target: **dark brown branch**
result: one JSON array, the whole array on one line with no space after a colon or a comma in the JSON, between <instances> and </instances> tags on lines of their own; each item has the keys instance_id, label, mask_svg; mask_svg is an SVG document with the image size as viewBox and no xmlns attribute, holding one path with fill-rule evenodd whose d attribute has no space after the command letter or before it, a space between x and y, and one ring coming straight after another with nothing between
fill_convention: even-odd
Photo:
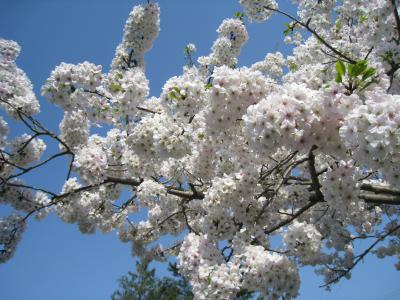
<instances>
[{"instance_id":1,"label":"dark brown branch","mask_svg":"<svg viewBox=\"0 0 400 300\"><path fill-rule=\"evenodd\" d=\"M376 241L369 246L362 254L358 255L356 259L351 266L345 269L341 270L336 270L340 272L340 274L333 279L329 281L325 284L319 287L325 287L331 285L332 283L336 283L342 278L348 274L361 260L363 260L366 255L370 253L373 248L379 243L381 242L387 237L396 231L400 229L400 225L397 225L386 233L380 237L376 239Z\"/></svg>"},{"instance_id":2,"label":"dark brown branch","mask_svg":"<svg viewBox=\"0 0 400 300\"><path fill-rule=\"evenodd\" d=\"M103 97L109 100L113 99L112 98L101 93L97 91L88 90L84 90L84 92L95 94L101 97ZM142 111L154 114L160 114L160 112L154 111L150 109L139 106L136 107L136 108L141 111Z\"/></svg>"},{"instance_id":3,"label":"dark brown branch","mask_svg":"<svg viewBox=\"0 0 400 300\"><path fill-rule=\"evenodd\" d=\"M25 169L25 168L22 167L17 165L14 163L8 160L3 156L5 155L1 155L0 162L3 163L10 165L22 171L26 170Z\"/></svg>"},{"instance_id":4,"label":"dark brown branch","mask_svg":"<svg viewBox=\"0 0 400 300\"><path fill-rule=\"evenodd\" d=\"M379 195L375 194L361 193L359 196L359 198L364 200L366 203L375 204L379 204L396 205L400 205L400 196L388 195Z\"/></svg>"},{"instance_id":5,"label":"dark brown branch","mask_svg":"<svg viewBox=\"0 0 400 300\"><path fill-rule=\"evenodd\" d=\"M75 154L73 153L71 153L71 160L69 164L68 170L67 177L66 179L68 180L70 178L72 171L73 164L75 159Z\"/></svg>"},{"instance_id":6,"label":"dark brown branch","mask_svg":"<svg viewBox=\"0 0 400 300\"><path fill-rule=\"evenodd\" d=\"M279 223L275 226L271 228L264 231L264 233L268 235L281 228L289 224L293 221L318 203L320 202L313 200L315 201L311 201L306 205L300 209L295 213L294 213L292 217L285 220Z\"/></svg>"},{"instance_id":7,"label":"dark brown branch","mask_svg":"<svg viewBox=\"0 0 400 300\"><path fill-rule=\"evenodd\" d=\"M264 6L265 9L277 12L278 13L284 15L290 19L297 23L306 29L311 33L322 43L333 52L346 61L352 64L356 64L356 61L347 56L336 49L328 43L314 30L310 28L309 23L304 23L287 13L279 10L279 9L272 8L267 6Z\"/></svg>"},{"instance_id":8,"label":"dark brown branch","mask_svg":"<svg viewBox=\"0 0 400 300\"><path fill-rule=\"evenodd\" d=\"M23 152L24 149L28 146L30 142L39 136L44 135L46 134L44 133L36 133L32 136L25 142L24 143L21 148L20 148L16 151L19 153Z\"/></svg>"},{"instance_id":9,"label":"dark brown branch","mask_svg":"<svg viewBox=\"0 0 400 300\"><path fill-rule=\"evenodd\" d=\"M312 183L312 187L315 193L316 201L320 202L324 202L324 197L321 191L320 190L320 185L317 172L315 166L315 157L313 151L318 148L314 145L309 152L308 165L309 171Z\"/></svg>"},{"instance_id":10,"label":"dark brown branch","mask_svg":"<svg viewBox=\"0 0 400 300\"><path fill-rule=\"evenodd\" d=\"M371 47L368 51L365 57L364 56L364 60L367 60L372 51L374 47Z\"/></svg>"},{"instance_id":11,"label":"dark brown branch","mask_svg":"<svg viewBox=\"0 0 400 300\"><path fill-rule=\"evenodd\" d=\"M335 59L335 63L338 59L339 60L341 59L339 58L338 57L333 55L329 53L323 49L320 49L321 52L330 57L334 59Z\"/></svg>"},{"instance_id":12,"label":"dark brown branch","mask_svg":"<svg viewBox=\"0 0 400 300\"><path fill-rule=\"evenodd\" d=\"M295 152L291 153L279 162L274 159L271 156L270 159L275 161L278 163L274 167L264 173L262 173L261 172L259 181L261 181L263 180L270 175L275 171L279 172L281 167L288 163L289 162L297 155L298 151L293 151Z\"/></svg>"},{"instance_id":13,"label":"dark brown branch","mask_svg":"<svg viewBox=\"0 0 400 300\"><path fill-rule=\"evenodd\" d=\"M400 190L396 189L392 189L388 187L380 185L375 185L367 183L362 183L360 187L361 190L366 191L377 193L390 194L388 195L400 196Z\"/></svg>"},{"instance_id":14,"label":"dark brown branch","mask_svg":"<svg viewBox=\"0 0 400 300\"><path fill-rule=\"evenodd\" d=\"M199 235L199 233L193 229L191 225L190 226L189 221L186 214L186 209L187 208L183 207L182 211L185 221L187 227L190 233L191 232L192 232L196 234L197 235Z\"/></svg>"},{"instance_id":15,"label":"dark brown branch","mask_svg":"<svg viewBox=\"0 0 400 300\"><path fill-rule=\"evenodd\" d=\"M21 188L29 189L37 191L41 191L42 192L50 195L54 197L55 197L58 195L52 192L41 188L37 188L32 186L30 186L18 183L12 183L8 182L7 184L6 182L6 186L20 187Z\"/></svg>"},{"instance_id":16,"label":"dark brown branch","mask_svg":"<svg viewBox=\"0 0 400 300\"><path fill-rule=\"evenodd\" d=\"M64 151L66 152L61 152L54 155L53 155L45 160L35 165L25 169L19 173L12 175L5 179L1 178L0 179L3 182L1 183L5 183L9 180L13 178L18 177L31 171L46 164L56 158L62 156L72 154L68 151Z\"/></svg>"},{"instance_id":17,"label":"dark brown branch","mask_svg":"<svg viewBox=\"0 0 400 300\"><path fill-rule=\"evenodd\" d=\"M160 114L162 113L158 112L142 107L139 106L135 107L139 110L150 113L155 114Z\"/></svg>"},{"instance_id":18,"label":"dark brown branch","mask_svg":"<svg viewBox=\"0 0 400 300\"><path fill-rule=\"evenodd\" d=\"M64 146L67 151L71 152L71 151L68 145L55 134L49 130L39 122L39 121L28 115L22 110L14 105L5 100L0 98L0 102L2 102L8 105L16 111L19 118L31 131L36 133L38 135L46 135L56 140L61 144ZM33 125L42 130L43 131L39 131L39 130L35 128L26 121L25 118L29 120Z\"/></svg>"},{"instance_id":19,"label":"dark brown branch","mask_svg":"<svg viewBox=\"0 0 400 300\"><path fill-rule=\"evenodd\" d=\"M397 6L396 5L396 0L391 0L392 5L393 7L393 11L396 23L397 30L398 34L398 42L400 42L400 19Z\"/></svg>"}]
</instances>

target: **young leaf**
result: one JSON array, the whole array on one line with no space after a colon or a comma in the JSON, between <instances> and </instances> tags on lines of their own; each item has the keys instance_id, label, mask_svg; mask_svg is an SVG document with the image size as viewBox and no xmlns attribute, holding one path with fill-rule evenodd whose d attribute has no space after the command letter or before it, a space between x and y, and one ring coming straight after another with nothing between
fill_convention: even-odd
<instances>
[{"instance_id":1,"label":"young leaf","mask_svg":"<svg viewBox=\"0 0 400 300\"><path fill-rule=\"evenodd\" d=\"M298 66L297 64L293 62L289 62L288 66L290 71L294 72L298 70Z\"/></svg>"},{"instance_id":2,"label":"young leaf","mask_svg":"<svg viewBox=\"0 0 400 300\"><path fill-rule=\"evenodd\" d=\"M363 91L369 86L376 81L372 80L368 82L359 90L362 91Z\"/></svg>"},{"instance_id":3,"label":"young leaf","mask_svg":"<svg viewBox=\"0 0 400 300\"><path fill-rule=\"evenodd\" d=\"M117 83L113 83L115 82L111 83L110 88L111 91L117 93L115 92L119 92L124 91L121 85Z\"/></svg>"},{"instance_id":4,"label":"young leaf","mask_svg":"<svg viewBox=\"0 0 400 300\"><path fill-rule=\"evenodd\" d=\"M174 91L172 91L168 94L170 99L178 99L177 96L176 96Z\"/></svg>"},{"instance_id":5,"label":"young leaf","mask_svg":"<svg viewBox=\"0 0 400 300\"><path fill-rule=\"evenodd\" d=\"M356 77L365 72L368 67L367 61L363 60L359 60L354 66L352 70L352 74L349 74L353 77Z\"/></svg>"},{"instance_id":6,"label":"young leaf","mask_svg":"<svg viewBox=\"0 0 400 300\"><path fill-rule=\"evenodd\" d=\"M345 75L346 71L346 67L344 63L340 60L339 59L336 63L336 70L338 74L339 74L341 78L342 77Z\"/></svg>"},{"instance_id":7,"label":"young leaf","mask_svg":"<svg viewBox=\"0 0 400 300\"><path fill-rule=\"evenodd\" d=\"M336 33L339 33L343 26L343 25L339 20L337 21L336 22L335 26L336 30Z\"/></svg>"},{"instance_id":8,"label":"young leaf","mask_svg":"<svg viewBox=\"0 0 400 300\"><path fill-rule=\"evenodd\" d=\"M293 33L294 27L291 23L286 22L283 24L287 27L286 28L283 32L284 35L286 36L290 34L292 31Z\"/></svg>"},{"instance_id":9,"label":"young leaf","mask_svg":"<svg viewBox=\"0 0 400 300\"><path fill-rule=\"evenodd\" d=\"M244 14L241 12L236 12L235 14L234 12L234 17L239 19L239 20L243 21L244 17Z\"/></svg>"},{"instance_id":10,"label":"young leaf","mask_svg":"<svg viewBox=\"0 0 400 300\"><path fill-rule=\"evenodd\" d=\"M183 48L185 49L183 51L186 56L188 56L190 53L190 51L188 47L187 46Z\"/></svg>"},{"instance_id":11,"label":"young leaf","mask_svg":"<svg viewBox=\"0 0 400 300\"><path fill-rule=\"evenodd\" d=\"M369 78L375 75L376 71L375 68L370 67L370 68L367 69L363 74L362 81L364 81Z\"/></svg>"},{"instance_id":12,"label":"young leaf","mask_svg":"<svg viewBox=\"0 0 400 300\"><path fill-rule=\"evenodd\" d=\"M348 74L350 77L350 78L354 77L354 73L353 69L354 71L354 67L355 65L353 64L348 64L347 70L348 68Z\"/></svg>"},{"instance_id":13,"label":"young leaf","mask_svg":"<svg viewBox=\"0 0 400 300\"><path fill-rule=\"evenodd\" d=\"M337 71L335 78L335 80L337 83L341 83L343 79L342 80L342 75L338 72Z\"/></svg>"}]
</instances>

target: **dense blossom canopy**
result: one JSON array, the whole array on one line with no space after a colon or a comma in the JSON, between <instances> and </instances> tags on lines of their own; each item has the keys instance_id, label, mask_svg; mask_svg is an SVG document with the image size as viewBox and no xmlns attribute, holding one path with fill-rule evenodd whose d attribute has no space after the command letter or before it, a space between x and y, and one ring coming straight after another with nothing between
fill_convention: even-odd
<instances>
[{"instance_id":1,"label":"dense blossom canopy","mask_svg":"<svg viewBox=\"0 0 400 300\"><path fill-rule=\"evenodd\" d=\"M323 276L327 287L344 277L349 278L351 270L368 254L400 257L400 114L400 24L399 11L396 0L293 1L299 6L296 18L282 11L275 0L239 0L245 12L222 22L210 54L193 61L196 46L190 43L184 51L188 64L180 75L171 78L165 83L160 97L149 97L149 82L145 75L144 53L150 49L160 27L158 4L152 2L134 7L126 23L123 36L108 73L104 73L101 67L88 62L73 64L63 63L56 67L42 87L42 95L65 111L58 133L52 132L35 118L40 109L28 78L15 62L21 48L14 41L0 40L0 103L6 114L27 126L27 133L9 140L7 122L0 116L0 203L13 207L16 212L0 221L0 261L5 262L12 257L30 216L41 218L54 211L64 222L77 224L83 233L116 230L122 242L132 242L132 254L151 259L165 260L171 255L177 255L179 270L190 281L196 299L233 299L240 290L257 291L266 299L296 298L300 287L299 267L310 265ZM269 52L264 60L247 67L239 67L237 58L248 37L245 21L265 22L273 13L288 17L285 41L294 45L292 56ZM19 178L60 156L71 157L66 181L58 194L31 185ZM47 136L59 145L59 152L47 158L40 158L47 147L40 136ZM112 128L103 136L91 133L91 128L105 123ZM147 220L135 223L128 217L139 211L146 211ZM371 241L367 249L358 249L356 241L360 239ZM131 197L121 204L120 194L128 188ZM163 244L163 236L175 236L174 242Z\"/></svg>"}]
</instances>

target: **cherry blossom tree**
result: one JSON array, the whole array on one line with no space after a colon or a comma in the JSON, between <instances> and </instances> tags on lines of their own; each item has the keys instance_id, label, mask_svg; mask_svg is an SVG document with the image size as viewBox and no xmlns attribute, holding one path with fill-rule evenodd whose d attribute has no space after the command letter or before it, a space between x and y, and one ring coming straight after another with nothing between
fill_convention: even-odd
<instances>
[{"instance_id":1,"label":"cherry blossom tree","mask_svg":"<svg viewBox=\"0 0 400 300\"><path fill-rule=\"evenodd\" d=\"M240 290L258 293L267 299L293 299L299 294L299 267L313 266L328 288L343 278L350 278L352 269L367 255L400 257L400 95L400 22L398 0L294 0L298 8L297 17L282 11L275 0L239 0L244 10L221 24L209 55L195 59L196 45L188 44L184 51L188 62L182 73L167 80L159 97L149 97L149 82L145 75L144 53L150 50L160 28L159 6L151 1L133 8L125 25L122 41L117 47L109 73L104 73L101 67L88 62L73 64L63 63L56 67L42 87L42 95L65 111L58 133L48 129L37 117L40 107L26 75L15 63L21 47L14 41L0 40L0 103L5 113L26 127L26 133L13 139L7 138L9 128L4 118L0 117L0 202L14 208L14 213L0 220L0 261L5 262L13 256L29 217L44 218L50 212L56 213L64 222L77 224L82 233L117 231L121 241L132 243L132 254L150 260L164 260L177 255L179 271L192 285L195 299L233 299ZM248 37L246 22L265 22L273 14L285 15L287 20L284 41L295 46L289 57L278 52L267 54L264 60L247 67L237 67L237 58ZM70 158L66 180L58 194L30 184L21 178L61 156ZM59 145L59 151L48 157L41 157L46 148L42 136ZM91 129L99 124L108 124L111 128L104 137L94 134ZM130 217L143 211L148 215L145 221L133 222ZM121 190L129 190L130 198L120 203ZM368 248L358 248L357 240L368 240ZM174 242L165 242L164 236L175 236Z\"/></svg>"}]
</instances>

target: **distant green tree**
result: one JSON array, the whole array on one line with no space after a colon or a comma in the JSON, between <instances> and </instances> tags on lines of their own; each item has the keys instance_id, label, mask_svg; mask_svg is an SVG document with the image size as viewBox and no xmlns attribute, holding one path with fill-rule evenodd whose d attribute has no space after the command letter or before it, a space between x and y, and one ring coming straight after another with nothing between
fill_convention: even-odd
<instances>
[{"instance_id":1,"label":"distant green tree","mask_svg":"<svg viewBox=\"0 0 400 300\"><path fill-rule=\"evenodd\" d=\"M122 276L119 280L119 289L112 294L112 300L192 300L193 296L190 285L188 283L177 271L176 265L170 263L169 270L173 275L175 277L165 277L160 279L155 276L155 269L149 269L149 262L144 260L136 262L136 273L128 272L128 275Z\"/></svg>"},{"instance_id":2,"label":"distant green tree","mask_svg":"<svg viewBox=\"0 0 400 300\"><path fill-rule=\"evenodd\" d=\"M174 277L169 277L157 278L155 275L155 269L149 269L149 262L145 260L141 260L136 263L136 273L130 272L119 279L119 288L112 294L111 299L114 300L193 300L193 296L190 285L186 279L178 273L178 270L176 264L170 264L168 269ZM238 293L236 300L248 300L255 299L254 293L243 290Z\"/></svg>"}]
</instances>

